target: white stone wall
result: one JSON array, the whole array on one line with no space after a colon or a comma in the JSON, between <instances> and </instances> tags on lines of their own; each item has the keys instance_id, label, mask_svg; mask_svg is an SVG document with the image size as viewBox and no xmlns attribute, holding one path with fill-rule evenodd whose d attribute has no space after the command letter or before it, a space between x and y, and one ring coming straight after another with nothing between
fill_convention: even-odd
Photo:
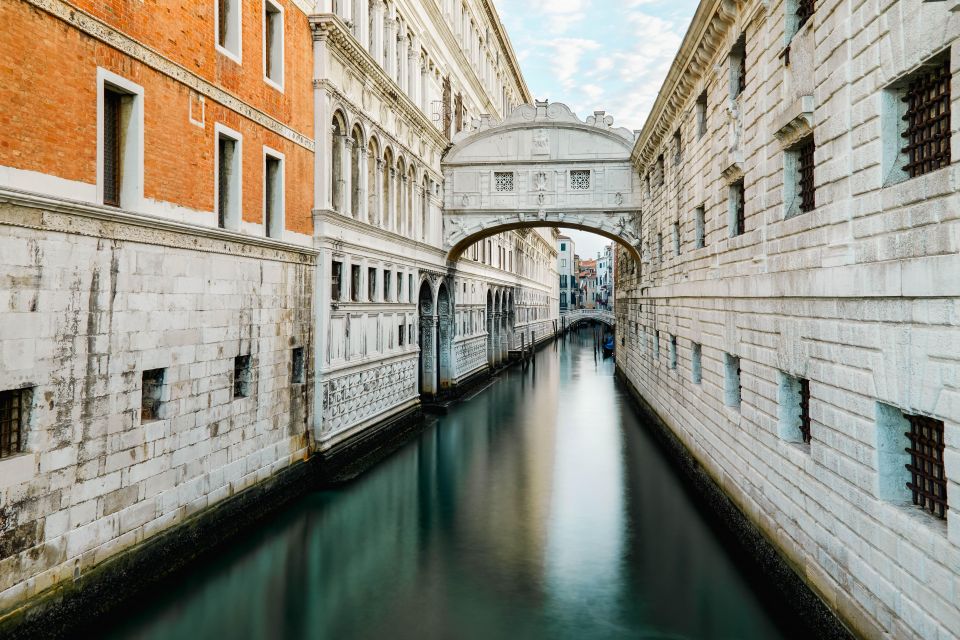
<instances>
[{"instance_id":1,"label":"white stone wall","mask_svg":"<svg viewBox=\"0 0 960 640\"><path fill-rule=\"evenodd\" d=\"M8 198L0 212L0 390L32 388L23 453L0 461L0 611L60 581L73 579L95 564L268 477L308 454L312 434L311 355L313 345L312 298L315 258L310 250L172 223L130 218L100 209L39 208ZM141 383L144 370L165 369L157 420L141 420ZM247 397L234 398L234 357L250 355L251 374ZM302 383L292 381L292 348L304 348L306 374Z\"/></svg>"},{"instance_id":2,"label":"white stone wall","mask_svg":"<svg viewBox=\"0 0 960 640\"><path fill-rule=\"evenodd\" d=\"M785 18L796 8L788 2L750 3L733 13L727 8L693 25L676 64L691 63L665 91L637 143L640 176L651 175L651 191L643 203L644 262L637 266L619 249L617 271L618 367L745 513L764 531L826 602L865 637L952 638L960 636L960 288L958 164L893 185L883 164L883 149L893 143L883 124L885 89L937 53L951 46L952 106L957 113L960 21L946 4L901 1L878 7L818 1L815 14L790 45L790 66L784 66ZM945 422L949 513L942 521L903 500L907 471L884 460L886 405L904 413L930 416ZM785 173L786 145L811 130L816 140L816 209L794 216L783 195L794 187ZM810 380L812 443L805 445L784 425L785 375ZM747 34L747 85L734 107L729 96L729 52L740 33ZM732 238L729 229L728 185L741 176L746 186L746 233ZM742 387L740 407L731 406L726 355L739 357ZM705 90L709 106L706 136L698 137L696 99ZM706 212L706 247L695 248L697 207ZM957 115L951 123L953 158L960 157ZM675 166L673 132L680 129L682 160ZM670 235L675 222L680 224L680 253L676 255ZM666 179L658 180L657 157L665 156ZM677 340L677 365L671 368L671 337Z\"/></svg>"}]
</instances>

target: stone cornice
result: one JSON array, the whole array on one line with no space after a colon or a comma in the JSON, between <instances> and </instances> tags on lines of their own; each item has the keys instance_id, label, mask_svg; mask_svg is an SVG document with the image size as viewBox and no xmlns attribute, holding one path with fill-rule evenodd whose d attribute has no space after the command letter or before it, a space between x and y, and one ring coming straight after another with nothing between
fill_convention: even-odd
<instances>
[{"instance_id":1,"label":"stone cornice","mask_svg":"<svg viewBox=\"0 0 960 640\"><path fill-rule=\"evenodd\" d=\"M521 97L524 102L531 103L534 99L526 83L518 62L510 39L497 12L492 0L482 0L488 17L493 25L501 44L501 46L507 54L507 60L510 69L513 74L522 93ZM508 115L504 113L504 118Z\"/></svg>"},{"instance_id":2,"label":"stone cornice","mask_svg":"<svg viewBox=\"0 0 960 640\"><path fill-rule=\"evenodd\" d=\"M126 211L120 209L52 198L10 189L0 189L0 225L30 228L48 232L58 232L102 238L245 257L253 257L306 264L313 264L318 253L316 249L270 239L217 228L190 224ZM34 213L25 215L21 208L33 209Z\"/></svg>"},{"instance_id":3,"label":"stone cornice","mask_svg":"<svg viewBox=\"0 0 960 640\"><path fill-rule=\"evenodd\" d=\"M736 22L738 15L749 16L752 22L766 7L764 0L751 0L755 6L743 8L738 6L737 0L708 0L700 4L651 110L637 139L632 155L633 163L644 168L654 159L663 140L669 135L677 117L691 97L701 78L707 74L712 61L724 43L728 31Z\"/></svg>"},{"instance_id":4,"label":"stone cornice","mask_svg":"<svg viewBox=\"0 0 960 640\"><path fill-rule=\"evenodd\" d=\"M192 89L202 95L223 105L239 114L310 151L314 152L314 140L192 72L158 52L136 41L120 31L78 8L61 0L25 0L32 6L50 14L91 37L127 55L145 65Z\"/></svg>"},{"instance_id":5,"label":"stone cornice","mask_svg":"<svg viewBox=\"0 0 960 640\"><path fill-rule=\"evenodd\" d=\"M357 41L342 20L334 14L313 14L309 19L315 41L323 39L343 53L347 61L361 72L364 77L371 81L384 98L392 102L392 106L410 122L414 124L414 132L429 139L442 151L449 143L445 136L437 129L427 115L420 110L373 58ZM315 79L314 84L325 82L325 79Z\"/></svg>"}]
</instances>

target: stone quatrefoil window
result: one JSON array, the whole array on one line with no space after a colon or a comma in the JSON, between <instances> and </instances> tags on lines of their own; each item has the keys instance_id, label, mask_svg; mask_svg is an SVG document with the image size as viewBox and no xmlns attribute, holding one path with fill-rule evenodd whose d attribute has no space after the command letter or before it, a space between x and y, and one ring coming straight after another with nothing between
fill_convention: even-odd
<instances>
[{"instance_id":1,"label":"stone quatrefoil window","mask_svg":"<svg viewBox=\"0 0 960 640\"><path fill-rule=\"evenodd\" d=\"M570 170L570 186L571 190L590 190L590 170Z\"/></svg>"},{"instance_id":2,"label":"stone quatrefoil window","mask_svg":"<svg viewBox=\"0 0 960 640\"><path fill-rule=\"evenodd\" d=\"M495 184L495 190L498 192L510 192L514 191L514 172L494 172Z\"/></svg>"}]
</instances>

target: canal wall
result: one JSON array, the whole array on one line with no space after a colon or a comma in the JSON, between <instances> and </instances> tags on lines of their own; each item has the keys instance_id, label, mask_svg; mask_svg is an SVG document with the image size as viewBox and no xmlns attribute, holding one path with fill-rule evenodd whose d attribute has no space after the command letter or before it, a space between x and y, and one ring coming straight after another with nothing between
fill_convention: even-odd
<instances>
[{"instance_id":1,"label":"canal wall","mask_svg":"<svg viewBox=\"0 0 960 640\"><path fill-rule=\"evenodd\" d=\"M88 584L87 576L106 561L124 554L252 486L257 486L308 456L312 440L312 380L314 251L292 245L94 207L67 207L11 196L0 207L0 248L5 276L14 285L0 287L0 375L4 420L11 420L11 397L16 400L22 443L0 461L0 620L24 614L21 608L41 595Z\"/></svg>"}]
</instances>

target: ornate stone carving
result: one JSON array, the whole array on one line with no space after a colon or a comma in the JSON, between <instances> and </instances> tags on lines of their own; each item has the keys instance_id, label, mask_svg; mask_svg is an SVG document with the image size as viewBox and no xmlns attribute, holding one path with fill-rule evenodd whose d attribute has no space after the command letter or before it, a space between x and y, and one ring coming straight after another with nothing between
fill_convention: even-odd
<instances>
[{"instance_id":1,"label":"ornate stone carving","mask_svg":"<svg viewBox=\"0 0 960 640\"><path fill-rule=\"evenodd\" d=\"M355 372L325 381L322 385L322 395L324 411L323 422L323 431L325 435L334 434L382 413L417 396L417 358L408 359L389 363L359 372Z\"/></svg>"}]
</instances>

